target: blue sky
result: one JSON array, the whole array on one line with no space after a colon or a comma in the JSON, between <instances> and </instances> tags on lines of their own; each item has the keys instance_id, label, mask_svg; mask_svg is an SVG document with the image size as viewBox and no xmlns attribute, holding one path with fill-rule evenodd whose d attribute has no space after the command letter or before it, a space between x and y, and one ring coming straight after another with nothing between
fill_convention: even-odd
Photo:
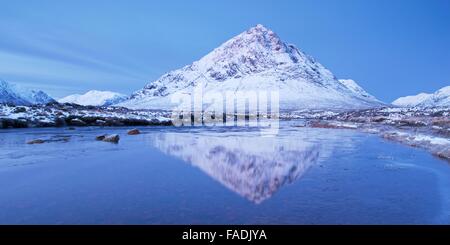
<instances>
[{"instance_id":1,"label":"blue sky","mask_svg":"<svg viewBox=\"0 0 450 245\"><path fill-rule=\"evenodd\" d=\"M292 43L327 67L339 78L352 78L368 91L380 99L389 102L397 97L422 92L431 92L450 84L450 0L318 0L266 1L262 0L184 1L167 0L163 1L99 1L0 0L0 78L26 86L41 89L58 98L67 94L84 92L91 89L110 90L128 94L139 89L168 71L179 68L200 58L228 39L259 23L271 28L286 42Z\"/></svg>"}]
</instances>

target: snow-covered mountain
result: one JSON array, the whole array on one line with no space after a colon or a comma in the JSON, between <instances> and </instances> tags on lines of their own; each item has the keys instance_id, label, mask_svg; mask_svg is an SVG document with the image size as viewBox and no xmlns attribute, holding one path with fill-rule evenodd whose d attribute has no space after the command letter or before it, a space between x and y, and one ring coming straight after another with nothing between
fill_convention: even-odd
<instances>
[{"instance_id":1,"label":"snow-covered mountain","mask_svg":"<svg viewBox=\"0 0 450 245\"><path fill-rule=\"evenodd\" d=\"M424 101L431 96L431 94L425 93L418 93L420 94L409 96L401 97L392 102L392 104L397 106L404 107L412 107L416 106Z\"/></svg>"},{"instance_id":2,"label":"snow-covered mountain","mask_svg":"<svg viewBox=\"0 0 450 245\"><path fill-rule=\"evenodd\" d=\"M55 100L47 94L45 92L38 90L30 90L29 92L24 94L23 97L32 104L46 104L51 102L55 102L57 100Z\"/></svg>"},{"instance_id":3,"label":"snow-covered mountain","mask_svg":"<svg viewBox=\"0 0 450 245\"><path fill-rule=\"evenodd\" d=\"M133 93L129 100L118 104L129 108L150 109L171 109L175 105L171 103L171 95L191 94L194 88L198 86L203 86L203 93L232 91L236 92L243 91L271 91L278 90L280 94L280 109L350 109L376 107L383 104L371 96L366 96L359 90L355 91L356 84L349 88L338 80L331 72L311 57L303 53L293 45L285 43L272 31L261 25L257 25L229 40L196 62L177 70L165 74L157 80L148 84L143 89Z\"/></svg>"},{"instance_id":4,"label":"snow-covered mountain","mask_svg":"<svg viewBox=\"0 0 450 245\"><path fill-rule=\"evenodd\" d=\"M44 92L39 90L31 90L20 88L14 85L0 79L0 103L8 103L16 105L22 105L41 104L45 104L56 101Z\"/></svg>"},{"instance_id":5,"label":"snow-covered mountain","mask_svg":"<svg viewBox=\"0 0 450 245\"><path fill-rule=\"evenodd\" d=\"M450 107L450 86L447 86L431 94L425 93L421 93L417 95L411 96L401 97L392 102L392 104L397 106L404 107Z\"/></svg>"},{"instance_id":6,"label":"snow-covered mountain","mask_svg":"<svg viewBox=\"0 0 450 245\"><path fill-rule=\"evenodd\" d=\"M58 102L63 103L72 103L87 106L89 105L94 106L107 106L119 103L127 99L127 96L122 94L108 91L103 91L91 90L82 95L78 94L70 95L66 97L59 99Z\"/></svg>"}]
</instances>

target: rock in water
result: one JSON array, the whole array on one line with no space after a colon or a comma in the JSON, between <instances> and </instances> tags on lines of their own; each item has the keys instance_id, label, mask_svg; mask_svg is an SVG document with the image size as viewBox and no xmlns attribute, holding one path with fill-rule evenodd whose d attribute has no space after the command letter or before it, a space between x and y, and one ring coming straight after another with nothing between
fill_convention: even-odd
<instances>
[{"instance_id":1,"label":"rock in water","mask_svg":"<svg viewBox=\"0 0 450 245\"><path fill-rule=\"evenodd\" d=\"M36 139L34 140L28 141L27 144L41 144L45 143L45 141L40 139Z\"/></svg>"},{"instance_id":2,"label":"rock in water","mask_svg":"<svg viewBox=\"0 0 450 245\"><path fill-rule=\"evenodd\" d=\"M128 135L136 135L140 134L140 131L137 129L133 129L128 131Z\"/></svg>"},{"instance_id":3,"label":"rock in water","mask_svg":"<svg viewBox=\"0 0 450 245\"><path fill-rule=\"evenodd\" d=\"M103 141L106 137L108 135L99 135L101 136L97 136L95 139L98 141Z\"/></svg>"},{"instance_id":4,"label":"rock in water","mask_svg":"<svg viewBox=\"0 0 450 245\"><path fill-rule=\"evenodd\" d=\"M119 135L115 134L106 136L105 137L103 140L105 142L118 143L120 139Z\"/></svg>"}]
</instances>

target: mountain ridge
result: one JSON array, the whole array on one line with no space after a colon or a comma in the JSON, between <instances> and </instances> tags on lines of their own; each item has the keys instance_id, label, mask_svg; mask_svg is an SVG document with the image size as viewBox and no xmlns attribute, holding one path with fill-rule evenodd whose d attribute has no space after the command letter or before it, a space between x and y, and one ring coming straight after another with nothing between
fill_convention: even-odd
<instances>
[{"instance_id":1,"label":"mountain ridge","mask_svg":"<svg viewBox=\"0 0 450 245\"><path fill-rule=\"evenodd\" d=\"M119 103L125 100L128 96L119 93L108 91L91 90L83 94L75 94L64 97L58 100L59 103L72 103L81 105L86 106L108 106Z\"/></svg>"},{"instance_id":2,"label":"mountain ridge","mask_svg":"<svg viewBox=\"0 0 450 245\"><path fill-rule=\"evenodd\" d=\"M271 91L276 90L280 91L280 109L301 109L305 108L320 109L338 108L347 109L364 108L382 106L383 104L372 96L363 96L353 91L343 84L327 69L310 56L302 52L293 45L284 42L271 30L261 25L257 25L227 41L197 61L191 64L164 74L158 79L145 85L143 89L134 92L128 100L117 105L134 109L170 109L174 106L169 97L173 95L190 94L200 84L205 84L205 93L211 92L238 91Z\"/></svg>"},{"instance_id":3,"label":"mountain ridge","mask_svg":"<svg viewBox=\"0 0 450 245\"><path fill-rule=\"evenodd\" d=\"M401 97L393 101L392 104L396 106L403 107L450 107L450 86L446 86L433 93L420 93L416 95L407 96Z\"/></svg>"},{"instance_id":4,"label":"mountain ridge","mask_svg":"<svg viewBox=\"0 0 450 245\"><path fill-rule=\"evenodd\" d=\"M17 105L25 105L42 104L46 104L51 102L55 102L55 100L43 91L39 90L31 90L27 89L19 88L15 85L8 82L4 80L0 79L0 103L7 103Z\"/></svg>"}]
</instances>

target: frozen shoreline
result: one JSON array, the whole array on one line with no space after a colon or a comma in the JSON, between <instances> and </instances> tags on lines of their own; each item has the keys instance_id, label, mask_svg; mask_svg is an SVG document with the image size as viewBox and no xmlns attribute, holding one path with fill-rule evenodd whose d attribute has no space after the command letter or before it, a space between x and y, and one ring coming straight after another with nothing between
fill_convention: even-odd
<instances>
[{"instance_id":1,"label":"frozen shoreline","mask_svg":"<svg viewBox=\"0 0 450 245\"><path fill-rule=\"evenodd\" d=\"M374 109L345 112L319 112L301 111L282 115L281 118L288 120L293 119L301 119L305 120L304 127L339 129L346 129L359 130L366 133L376 134L383 138L411 146L424 149L436 156L443 159L450 160L450 108L382 108L378 109Z\"/></svg>"},{"instance_id":2,"label":"frozen shoreline","mask_svg":"<svg viewBox=\"0 0 450 245\"><path fill-rule=\"evenodd\" d=\"M383 138L411 146L425 149L434 155L443 159L450 160L450 108L381 108L343 112L306 110L302 111L282 112L279 116L281 121L303 120L303 124L298 126L315 128L348 129L359 130L366 133L376 134ZM0 105L0 128L56 127L75 127L96 126L100 127L135 126L172 126L171 115L168 111L131 110L120 107L105 107L81 106L74 104L65 104L54 103L43 106L22 106Z\"/></svg>"},{"instance_id":3,"label":"frozen shoreline","mask_svg":"<svg viewBox=\"0 0 450 245\"><path fill-rule=\"evenodd\" d=\"M57 127L76 126L80 127L89 126L150 126L171 125L170 114L167 112L159 111L131 110L121 107L106 107L84 106L73 104L50 103L46 105L24 106L4 105L0 105L0 128L22 128Z\"/></svg>"}]
</instances>

